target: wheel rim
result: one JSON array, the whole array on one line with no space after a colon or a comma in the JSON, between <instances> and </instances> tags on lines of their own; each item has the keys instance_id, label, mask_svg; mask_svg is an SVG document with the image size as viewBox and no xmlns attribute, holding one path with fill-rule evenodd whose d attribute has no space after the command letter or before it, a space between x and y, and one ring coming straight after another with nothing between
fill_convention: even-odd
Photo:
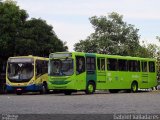
<instances>
[{"instance_id":1,"label":"wheel rim","mask_svg":"<svg viewBox=\"0 0 160 120\"><path fill-rule=\"evenodd\" d=\"M133 84L132 87L133 92L136 92L137 90L137 85L135 84Z\"/></svg>"},{"instance_id":2,"label":"wheel rim","mask_svg":"<svg viewBox=\"0 0 160 120\"><path fill-rule=\"evenodd\" d=\"M91 85L90 83L88 87L89 93L92 93L94 88L93 87L92 83Z\"/></svg>"}]
</instances>

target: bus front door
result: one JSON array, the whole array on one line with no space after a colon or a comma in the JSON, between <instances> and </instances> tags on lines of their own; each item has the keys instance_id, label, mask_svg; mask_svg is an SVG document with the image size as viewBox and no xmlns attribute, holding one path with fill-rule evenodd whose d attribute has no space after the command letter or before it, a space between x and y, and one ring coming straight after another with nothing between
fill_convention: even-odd
<instances>
[{"instance_id":1,"label":"bus front door","mask_svg":"<svg viewBox=\"0 0 160 120\"><path fill-rule=\"evenodd\" d=\"M93 82L96 87L96 78L97 80L96 73L96 59L94 58L96 58L95 54L86 54L86 86L87 86L89 82Z\"/></svg>"}]
</instances>

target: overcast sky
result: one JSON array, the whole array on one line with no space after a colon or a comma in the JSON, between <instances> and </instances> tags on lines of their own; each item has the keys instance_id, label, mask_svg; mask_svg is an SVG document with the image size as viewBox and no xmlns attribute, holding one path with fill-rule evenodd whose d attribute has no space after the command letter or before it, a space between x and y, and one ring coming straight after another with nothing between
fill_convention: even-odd
<instances>
[{"instance_id":1,"label":"overcast sky","mask_svg":"<svg viewBox=\"0 0 160 120\"><path fill-rule=\"evenodd\" d=\"M69 48L69 51L73 51L73 45L81 40L83 40L87 38L94 30L91 25L89 21L89 18L95 15L98 16L105 15L109 15L107 14L113 12L117 12L121 15L123 15L124 19L128 24L132 24L136 26L135 27L139 29L139 35L141 35L141 41L143 40L149 42L147 43L152 43L159 44L157 40L156 41L156 36L160 36L160 0L16 0L21 9L25 9L29 15L30 18L40 18L46 20L47 23L53 26L53 29L57 35L62 41L66 41Z\"/></svg>"}]
</instances>

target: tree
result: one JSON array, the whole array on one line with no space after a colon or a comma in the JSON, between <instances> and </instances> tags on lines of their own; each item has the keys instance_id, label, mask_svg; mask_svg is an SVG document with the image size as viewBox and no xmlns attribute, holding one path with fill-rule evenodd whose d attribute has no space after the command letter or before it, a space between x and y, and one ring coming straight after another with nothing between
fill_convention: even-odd
<instances>
[{"instance_id":1,"label":"tree","mask_svg":"<svg viewBox=\"0 0 160 120\"><path fill-rule=\"evenodd\" d=\"M139 50L137 50L137 54L139 57L152 58L157 58L158 53L160 49L159 48L156 44L151 44L153 43L147 44L143 41L142 40L142 44L139 48Z\"/></svg>"},{"instance_id":2,"label":"tree","mask_svg":"<svg viewBox=\"0 0 160 120\"><path fill-rule=\"evenodd\" d=\"M154 43L146 44L143 40L143 42L139 50L136 50L140 52L138 52L138 56L143 57L151 58L155 58L157 63L156 66L157 64L157 70L159 75L160 73L160 46L156 45L158 44L152 44ZM160 40L160 39L157 35L157 39Z\"/></svg>"},{"instance_id":3,"label":"tree","mask_svg":"<svg viewBox=\"0 0 160 120\"><path fill-rule=\"evenodd\" d=\"M43 56L48 57L49 53L59 51L65 51L69 48L66 46L66 42L62 42L57 36L53 30L53 27L47 24L45 20L32 18L31 20L27 20L28 16L27 12L25 10L21 9L17 5L15 1L9 0L3 1L5 2L0 1L0 89L1 87L2 89L1 84L5 82L5 72L6 62L8 58L8 57L13 56L26 55L30 55ZM3 78L2 76L3 73Z\"/></svg>"},{"instance_id":4,"label":"tree","mask_svg":"<svg viewBox=\"0 0 160 120\"><path fill-rule=\"evenodd\" d=\"M160 74L160 46L158 46L157 57L157 69L159 76ZM158 36L156 36L156 38L160 43L160 37Z\"/></svg>"},{"instance_id":5,"label":"tree","mask_svg":"<svg viewBox=\"0 0 160 120\"><path fill-rule=\"evenodd\" d=\"M15 48L15 42L17 39L18 38L20 29L23 25L25 21L28 16L28 15L25 10L20 10L20 9L16 4L14 1L8 0L6 1L1 3L0 6L0 29L0 57L4 59L6 59L10 56L14 56L13 55Z\"/></svg>"},{"instance_id":6,"label":"tree","mask_svg":"<svg viewBox=\"0 0 160 120\"><path fill-rule=\"evenodd\" d=\"M109 14L108 17L104 16L99 16L101 17L94 16L90 18L90 23L92 24L95 31L94 33L93 33L84 40L80 40L80 42L75 44L74 47L76 48L73 50L77 51L90 52L105 53L110 54L127 55L136 56L137 52L135 51L140 47L139 43L139 40L138 29L134 28L134 25L128 24L127 23L123 21L123 16L118 14L119 13L112 12L114 13Z\"/></svg>"},{"instance_id":7,"label":"tree","mask_svg":"<svg viewBox=\"0 0 160 120\"><path fill-rule=\"evenodd\" d=\"M53 27L47 24L45 20L32 18L31 20L27 20L28 16L27 12L25 10L21 9L17 6L15 1L9 0L4 1L6 2L1 2L0 5L0 32L0 57L6 60L7 58L11 56L22 55L26 55L30 54L38 56L48 56L50 52L62 51L66 51L68 48L65 43L62 42L57 36L53 30Z\"/></svg>"},{"instance_id":8,"label":"tree","mask_svg":"<svg viewBox=\"0 0 160 120\"><path fill-rule=\"evenodd\" d=\"M67 48L63 42L59 39L58 38L53 30L53 27L47 24L46 21L42 20L43 19L38 19L32 18L32 19L25 22L24 26L25 27L21 30L19 39L17 39L15 47L15 54L22 55L27 55L29 54L41 56L48 56L49 54L49 53L57 51L66 51L67 49Z\"/></svg>"}]
</instances>

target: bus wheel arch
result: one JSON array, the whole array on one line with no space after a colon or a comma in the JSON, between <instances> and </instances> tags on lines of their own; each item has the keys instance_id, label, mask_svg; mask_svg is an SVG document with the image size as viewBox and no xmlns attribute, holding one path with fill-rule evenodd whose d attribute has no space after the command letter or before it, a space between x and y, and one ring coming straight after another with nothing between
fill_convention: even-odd
<instances>
[{"instance_id":1,"label":"bus wheel arch","mask_svg":"<svg viewBox=\"0 0 160 120\"><path fill-rule=\"evenodd\" d=\"M138 83L135 79L131 84L131 91L132 93L136 93L138 90Z\"/></svg>"},{"instance_id":2,"label":"bus wheel arch","mask_svg":"<svg viewBox=\"0 0 160 120\"><path fill-rule=\"evenodd\" d=\"M95 92L96 88L96 84L94 80L89 80L87 83L85 93L88 94L93 94Z\"/></svg>"}]
</instances>

